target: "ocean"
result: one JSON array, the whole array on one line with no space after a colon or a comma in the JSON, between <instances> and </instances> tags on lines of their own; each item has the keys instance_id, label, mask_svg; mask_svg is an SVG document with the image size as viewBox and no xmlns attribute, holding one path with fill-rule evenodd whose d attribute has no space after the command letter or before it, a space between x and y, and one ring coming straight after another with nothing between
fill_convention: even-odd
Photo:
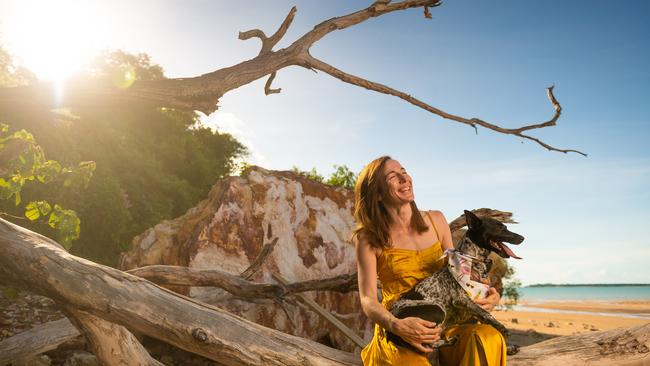
<instances>
[{"instance_id":1,"label":"ocean","mask_svg":"<svg viewBox=\"0 0 650 366\"><path fill-rule=\"evenodd\" d=\"M578 285L559 285L555 286L529 286L518 288L521 295L520 301L534 302L541 301L578 301L582 300L597 301L645 300L650 300L650 285L588 285L584 286Z\"/></svg>"}]
</instances>

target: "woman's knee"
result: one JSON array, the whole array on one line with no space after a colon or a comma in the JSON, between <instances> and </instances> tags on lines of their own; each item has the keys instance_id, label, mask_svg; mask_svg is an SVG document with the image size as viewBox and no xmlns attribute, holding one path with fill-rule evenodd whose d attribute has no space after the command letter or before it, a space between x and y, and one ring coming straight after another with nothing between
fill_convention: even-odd
<instances>
[{"instance_id":1,"label":"woman's knee","mask_svg":"<svg viewBox=\"0 0 650 366\"><path fill-rule=\"evenodd\" d=\"M495 338L504 340L503 339L503 335L495 328L491 325L487 324L480 324L474 329L474 333L482 338L486 339L490 339Z\"/></svg>"}]
</instances>

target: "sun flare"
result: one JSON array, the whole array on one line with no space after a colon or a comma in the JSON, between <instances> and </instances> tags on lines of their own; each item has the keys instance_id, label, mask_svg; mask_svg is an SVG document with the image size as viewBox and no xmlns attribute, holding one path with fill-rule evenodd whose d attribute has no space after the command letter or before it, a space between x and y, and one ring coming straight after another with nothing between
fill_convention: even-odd
<instances>
[{"instance_id":1,"label":"sun flare","mask_svg":"<svg viewBox=\"0 0 650 366\"><path fill-rule=\"evenodd\" d=\"M107 35L107 29L106 24L102 24L101 9L98 8L97 2L72 0L56 1L46 1L15 1L10 6L10 13L4 16L4 33L2 37L10 50L16 57L21 65L31 70L40 80L61 82L74 73L81 70L88 61L101 50Z\"/></svg>"}]
</instances>

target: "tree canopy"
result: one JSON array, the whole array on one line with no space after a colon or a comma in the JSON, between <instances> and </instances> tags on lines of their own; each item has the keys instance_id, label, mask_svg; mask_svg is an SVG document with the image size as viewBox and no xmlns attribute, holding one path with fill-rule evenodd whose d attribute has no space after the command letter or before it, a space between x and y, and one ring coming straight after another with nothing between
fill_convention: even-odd
<instances>
[{"instance_id":1,"label":"tree canopy","mask_svg":"<svg viewBox=\"0 0 650 366\"><path fill-rule=\"evenodd\" d=\"M96 161L96 170L86 189L67 190L45 185L26 184L22 192L25 197L38 197L76 211L81 221L80 235L70 252L98 262L114 266L121 251L129 247L131 239L139 233L163 220L179 216L206 196L208 191L217 180L233 171L236 159L246 155L246 148L233 137L202 126L195 112L148 106L133 100L124 100L105 104L55 110L51 112L36 111L32 113L1 111L0 119L14 130L25 129L31 133L50 158L64 165L75 165L82 161ZM87 72L95 78L103 78L119 87L137 80L157 80L165 77L162 67L152 63L146 54L133 55L120 51L112 51L99 56L89 66ZM24 85L34 80L30 71L16 68L7 52L0 48L0 86ZM19 222L24 226L54 238L56 233L44 222ZM9 200L0 201L0 210L16 216L23 216L24 212Z\"/></svg>"}]
</instances>

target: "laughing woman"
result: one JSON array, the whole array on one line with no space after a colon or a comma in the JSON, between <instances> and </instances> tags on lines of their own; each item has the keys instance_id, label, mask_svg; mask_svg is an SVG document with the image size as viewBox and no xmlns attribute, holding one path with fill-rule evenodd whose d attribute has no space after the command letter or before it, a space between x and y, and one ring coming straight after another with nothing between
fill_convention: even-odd
<instances>
[{"instance_id":1,"label":"laughing woman","mask_svg":"<svg viewBox=\"0 0 650 366\"><path fill-rule=\"evenodd\" d=\"M357 224L354 234L357 256L359 291L363 312L376 324L373 339L361 352L363 365L429 365L426 354L432 351L426 346L442 337L461 336L455 346L440 348L439 360L442 365L506 365L506 348L502 335L491 326L479 324L463 325L450 328L443 332L436 324L416 317L396 318L387 310L403 294L409 290L417 283L441 268L444 263L440 259L444 250L453 248L450 230L445 218L440 211L419 212L414 201L412 179L398 161L383 156L369 163L360 174L355 187L355 219ZM501 299L494 289L490 289L489 297L476 303L491 312ZM394 333L415 347L420 353L397 345L386 339L386 330ZM382 284L382 303L377 300L377 278Z\"/></svg>"}]
</instances>

